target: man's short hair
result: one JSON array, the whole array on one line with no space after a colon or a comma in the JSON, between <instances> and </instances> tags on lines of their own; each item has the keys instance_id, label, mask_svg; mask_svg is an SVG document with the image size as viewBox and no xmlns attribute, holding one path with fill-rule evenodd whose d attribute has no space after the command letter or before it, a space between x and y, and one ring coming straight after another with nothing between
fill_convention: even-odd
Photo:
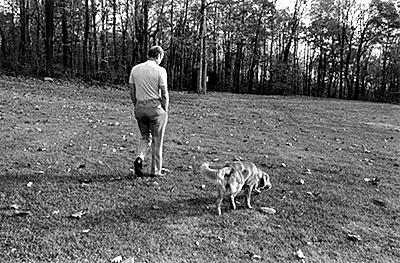
<instances>
[{"instance_id":1,"label":"man's short hair","mask_svg":"<svg viewBox=\"0 0 400 263\"><path fill-rule=\"evenodd\" d=\"M156 45L157 46L152 46L148 51L148 57L151 58L157 58L159 54L160 55L162 56L164 55L164 51L163 50L160 46Z\"/></svg>"}]
</instances>

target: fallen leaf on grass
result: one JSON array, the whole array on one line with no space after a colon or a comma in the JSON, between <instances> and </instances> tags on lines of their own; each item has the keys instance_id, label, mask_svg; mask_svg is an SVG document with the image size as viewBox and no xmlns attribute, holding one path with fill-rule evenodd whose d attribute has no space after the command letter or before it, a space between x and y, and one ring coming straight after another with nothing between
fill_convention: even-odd
<instances>
[{"instance_id":1,"label":"fallen leaf on grass","mask_svg":"<svg viewBox=\"0 0 400 263\"><path fill-rule=\"evenodd\" d=\"M244 253L249 256L251 259L255 261L256 260L260 260L262 259L261 256L258 255L252 252L248 251Z\"/></svg>"},{"instance_id":2,"label":"fallen leaf on grass","mask_svg":"<svg viewBox=\"0 0 400 263\"><path fill-rule=\"evenodd\" d=\"M151 208L154 210L161 210L161 207L156 205L153 205Z\"/></svg>"},{"instance_id":3,"label":"fallen leaf on grass","mask_svg":"<svg viewBox=\"0 0 400 263\"><path fill-rule=\"evenodd\" d=\"M84 184L88 185L93 182L93 180L89 178L81 178L83 179L78 179L78 182L83 185Z\"/></svg>"},{"instance_id":4,"label":"fallen leaf on grass","mask_svg":"<svg viewBox=\"0 0 400 263\"><path fill-rule=\"evenodd\" d=\"M72 218L79 218L77 219L83 218L81 217L87 213L83 211L79 211L79 212L74 213L69 216Z\"/></svg>"},{"instance_id":5,"label":"fallen leaf on grass","mask_svg":"<svg viewBox=\"0 0 400 263\"><path fill-rule=\"evenodd\" d=\"M89 233L90 231L90 229L85 229L80 232L84 233Z\"/></svg>"},{"instance_id":6,"label":"fallen leaf on grass","mask_svg":"<svg viewBox=\"0 0 400 263\"><path fill-rule=\"evenodd\" d=\"M122 261L122 256L118 256L114 258L110 261L113 263L121 263Z\"/></svg>"},{"instance_id":7,"label":"fallen leaf on grass","mask_svg":"<svg viewBox=\"0 0 400 263\"><path fill-rule=\"evenodd\" d=\"M311 196L313 197L317 197L322 193L318 192L312 192L308 191L310 192L306 192L306 194Z\"/></svg>"},{"instance_id":8,"label":"fallen leaf on grass","mask_svg":"<svg viewBox=\"0 0 400 263\"><path fill-rule=\"evenodd\" d=\"M178 140L174 139L173 142L179 145L183 145L183 142L180 140Z\"/></svg>"},{"instance_id":9,"label":"fallen leaf on grass","mask_svg":"<svg viewBox=\"0 0 400 263\"><path fill-rule=\"evenodd\" d=\"M128 258L121 262L122 263L134 263L134 257L130 257L132 258Z\"/></svg>"},{"instance_id":10,"label":"fallen leaf on grass","mask_svg":"<svg viewBox=\"0 0 400 263\"><path fill-rule=\"evenodd\" d=\"M27 210L15 210L13 215L16 216L30 216L32 215L31 211Z\"/></svg>"},{"instance_id":11,"label":"fallen leaf on grass","mask_svg":"<svg viewBox=\"0 0 400 263\"><path fill-rule=\"evenodd\" d=\"M287 168L286 167L288 166L284 163L281 163L281 167Z\"/></svg>"},{"instance_id":12,"label":"fallen leaf on grass","mask_svg":"<svg viewBox=\"0 0 400 263\"><path fill-rule=\"evenodd\" d=\"M170 172L170 170L166 168L163 168L160 170L168 173Z\"/></svg>"},{"instance_id":13,"label":"fallen leaf on grass","mask_svg":"<svg viewBox=\"0 0 400 263\"><path fill-rule=\"evenodd\" d=\"M364 178L364 181L370 183L374 185L377 185L380 180L381 179L377 178L373 177L375 178Z\"/></svg>"},{"instance_id":14,"label":"fallen leaf on grass","mask_svg":"<svg viewBox=\"0 0 400 263\"><path fill-rule=\"evenodd\" d=\"M111 260L112 263L134 263L134 257L126 258L128 259L123 260L122 256L118 256Z\"/></svg>"},{"instance_id":15,"label":"fallen leaf on grass","mask_svg":"<svg viewBox=\"0 0 400 263\"><path fill-rule=\"evenodd\" d=\"M355 235L348 233L348 236L347 236L349 240L354 241L361 241L361 237L359 235Z\"/></svg>"},{"instance_id":16,"label":"fallen leaf on grass","mask_svg":"<svg viewBox=\"0 0 400 263\"><path fill-rule=\"evenodd\" d=\"M295 252L296 257L299 259L305 259L305 256L301 249L299 249L299 250Z\"/></svg>"},{"instance_id":17,"label":"fallen leaf on grass","mask_svg":"<svg viewBox=\"0 0 400 263\"><path fill-rule=\"evenodd\" d=\"M377 199L373 199L372 202L376 205L382 206L386 206L386 203L384 201Z\"/></svg>"},{"instance_id":18,"label":"fallen leaf on grass","mask_svg":"<svg viewBox=\"0 0 400 263\"><path fill-rule=\"evenodd\" d=\"M276 212L277 211L273 208L267 207L260 207L260 208L259 210L264 213L267 214L275 214Z\"/></svg>"},{"instance_id":19,"label":"fallen leaf on grass","mask_svg":"<svg viewBox=\"0 0 400 263\"><path fill-rule=\"evenodd\" d=\"M11 206L10 204L10 209L19 210L20 208L20 206L16 204L12 204Z\"/></svg>"},{"instance_id":20,"label":"fallen leaf on grass","mask_svg":"<svg viewBox=\"0 0 400 263\"><path fill-rule=\"evenodd\" d=\"M29 188L33 186L33 182L28 182L27 187L29 187Z\"/></svg>"}]
</instances>

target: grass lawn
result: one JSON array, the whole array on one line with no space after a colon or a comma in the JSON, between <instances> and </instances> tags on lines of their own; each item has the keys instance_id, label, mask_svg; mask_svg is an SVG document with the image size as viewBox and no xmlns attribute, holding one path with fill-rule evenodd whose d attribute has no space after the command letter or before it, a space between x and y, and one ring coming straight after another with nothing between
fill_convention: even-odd
<instances>
[{"instance_id":1,"label":"grass lawn","mask_svg":"<svg viewBox=\"0 0 400 263\"><path fill-rule=\"evenodd\" d=\"M133 179L131 170L139 137L128 92L122 88L88 87L78 83L56 83L0 76L0 262L110 262L118 256L140 262L400 262L400 106L396 105L299 97L262 96L213 93L206 95L171 92L171 105L164 150L165 166L169 171L166 176L155 179ZM218 167L236 158L251 161L270 174L273 188L252 197L253 210L244 209L244 195L238 198L238 211L228 210L228 199L224 203L222 216L217 216L215 211L216 187L199 174L199 167L203 161L214 161L213 166ZM259 207L273 207L277 214L263 214ZM305 255L303 260L295 253L300 250Z\"/></svg>"}]
</instances>

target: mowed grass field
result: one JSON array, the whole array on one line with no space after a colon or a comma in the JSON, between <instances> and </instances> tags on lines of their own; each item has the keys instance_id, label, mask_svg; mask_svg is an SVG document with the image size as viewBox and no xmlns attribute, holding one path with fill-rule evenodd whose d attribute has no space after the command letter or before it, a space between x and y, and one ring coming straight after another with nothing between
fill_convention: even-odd
<instances>
[{"instance_id":1,"label":"mowed grass field","mask_svg":"<svg viewBox=\"0 0 400 263\"><path fill-rule=\"evenodd\" d=\"M78 83L72 84L1 76L0 84L0 262L110 262L117 257L128 262L382 262L400 262L400 106L396 105L299 97L279 97L214 93L205 95L171 92L171 105L164 150L166 175L152 180L132 178L132 167L139 136L128 92L125 88L89 87ZM205 161L213 162L215 168L235 159L252 161L271 176L272 188L252 197L253 210L245 209L243 196L238 197L238 210L228 210L228 199L224 203L222 216L217 216L215 210L216 186L199 174L199 166ZM276 209L276 214L266 214L259 210L262 206Z\"/></svg>"}]
</instances>

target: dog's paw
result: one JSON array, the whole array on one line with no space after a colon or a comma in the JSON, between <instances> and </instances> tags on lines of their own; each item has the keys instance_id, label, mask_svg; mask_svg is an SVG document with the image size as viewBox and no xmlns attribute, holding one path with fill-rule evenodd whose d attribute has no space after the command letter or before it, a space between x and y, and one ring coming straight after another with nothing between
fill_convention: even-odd
<instances>
[{"instance_id":1,"label":"dog's paw","mask_svg":"<svg viewBox=\"0 0 400 263\"><path fill-rule=\"evenodd\" d=\"M217 210L217 215L220 216L222 215L222 212L220 207L218 207Z\"/></svg>"}]
</instances>

